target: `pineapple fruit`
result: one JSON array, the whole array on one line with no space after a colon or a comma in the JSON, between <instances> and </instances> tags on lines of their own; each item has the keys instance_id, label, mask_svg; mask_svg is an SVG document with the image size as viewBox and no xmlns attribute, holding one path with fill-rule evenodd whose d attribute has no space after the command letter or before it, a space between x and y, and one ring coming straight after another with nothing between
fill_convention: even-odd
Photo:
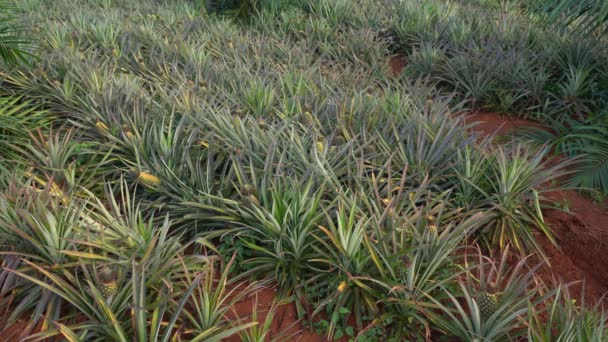
<instances>
[{"instance_id":1,"label":"pineapple fruit","mask_svg":"<svg viewBox=\"0 0 608 342\"><path fill-rule=\"evenodd\" d=\"M316 125L316 119L310 111L306 111L304 114L304 119L303 117L304 124L308 126L312 126Z\"/></svg>"},{"instance_id":2,"label":"pineapple fruit","mask_svg":"<svg viewBox=\"0 0 608 342\"><path fill-rule=\"evenodd\" d=\"M138 177L138 181L148 187L155 187L159 185L160 185L160 179L154 175L146 172L139 172Z\"/></svg>"},{"instance_id":3,"label":"pineapple fruit","mask_svg":"<svg viewBox=\"0 0 608 342\"><path fill-rule=\"evenodd\" d=\"M334 137L332 142L334 146L341 146L345 144L346 144L346 140L344 136L340 134L341 135L337 135Z\"/></svg>"},{"instance_id":4,"label":"pineapple fruit","mask_svg":"<svg viewBox=\"0 0 608 342\"><path fill-rule=\"evenodd\" d=\"M348 286L347 282L345 281L343 281L339 284L338 289L338 293L341 293L345 291Z\"/></svg>"},{"instance_id":5,"label":"pineapple fruit","mask_svg":"<svg viewBox=\"0 0 608 342\"><path fill-rule=\"evenodd\" d=\"M431 100L427 100L425 103L425 109L428 114L432 109L434 104L435 103Z\"/></svg>"},{"instance_id":6,"label":"pineapple fruit","mask_svg":"<svg viewBox=\"0 0 608 342\"><path fill-rule=\"evenodd\" d=\"M495 313L498 308L498 298L495 294L491 294L485 291L482 291L477 298L477 301L482 318L487 320L491 316Z\"/></svg>"},{"instance_id":7,"label":"pineapple fruit","mask_svg":"<svg viewBox=\"0 0 608 342\"><path fill-rule=\"evenodd\" d=\"M367 156L372 155L370 154L375 154L376 152L375 146L370 144L368 144L363 147L363 153Z\"/></svg>"},{"instance_id":8,"label":"pineapple fruit","mask_svg":"<svg viewBox=\"0 0 608 342\"><path fill-rule=\"evenodd\" d=\"M104 123L100 121L97 121L95 125L99 133L103 135L106 134L108 134L110 131L109 127Z\"/></svg>"},{"instance_id":9,"label":"pineapple fruit","mask_svg":"<svg viewBox=\"0 0 608 342\"><path fill-rule=\"evenodd\" d=\"M102 296L106 299L108 299L116 295L118 288L117 278L115 272L111 268L107 266L103 266L98 274L98 278L100 287L99 289Z\"/></svg>"},{"instance_id":10,"label":"pineapple fruit","mask_svg":"<svg viewBox=\"0 0 608 342\"><path fill-rule=\"evenodd\" d=\"M251 210L256 206L259 205L259 201L255 195L255 189L253 185L249 184L245 184L240 188L241 198L240 203L242 207Z\"/></svg>"},{"instance_id":11,"label":"pineapple fruit","mask_svg":"<svg viewBox=\"0 0 608 342\"><path fill-rule=\"evenodd\" d=\"M315 145L318 153L323 153L325 150L325 142L323 137L317 137L316 140Z\"/></svg>"}]
</instances>

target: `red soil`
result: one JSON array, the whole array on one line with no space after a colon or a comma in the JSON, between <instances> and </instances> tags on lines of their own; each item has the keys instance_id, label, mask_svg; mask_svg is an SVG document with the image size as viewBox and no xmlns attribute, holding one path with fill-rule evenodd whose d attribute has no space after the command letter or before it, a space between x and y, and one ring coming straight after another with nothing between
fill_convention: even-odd
<instances>
[{"instance_id":1,"label":"red soil","mask_svg":"<svg viewBox=\"0 0 608 342\"><path fill-rule=\"evenodd\" d=\"M23 319L19 319L16 323L4 330L0 332L0 341L5 342L20 341L19 337L22 332L26 329L27 325L27 320Z\"/></svg>"},{"instance_id":2,"label":"red soil","mask_svg":"<svg viewBox=\"0 0 608 342\"><path fill-rule=\"evenodd\" d=\"M400 74L403 69L405 66L405 60L404 56L400 55L394 55L390 57L389 62L390 67L392 72L396 75Z\"/></svg>"},{"instance_id":3,"label":"red soil","mask_svg":"<svg viewBox=\"0 0 608 342\"><path fill-rule=\"evenodd\" d=\"M557 250L547 243L545 247L550 257L551 268L556 276L567 282L579 280L584 280L585 299L590 303L596 303L601 300L604 304L608 303L604 297L608 292L608 259L604 254L608 245L608 203L598 204L574 191L557 191L547 194L548 199L556 202L568 204L570 212L565 212L558 210L546 210L545 218L555 232L558 244L561 250ZM572 293L577 298L582 299L582 283L572 288Z\"/></svg>"},{"instance_id":4,"label":"red soil","mask_svg":"<svg viewBox=\"0 0 608 342\"><path fill-rule=\"evenodd\" d=\"M540 127L541 125L533 121L518 118L513 116L505 115L498 113L482 112L484 113L477 113L470 116L466 117L465 121L470 124L475 123L474 131L481 133L485 135L490 135L494 134L499 135L503 135L514 129L526 127Z\"/></svg>"},{"instance_id":5,"label":"red soil","mask_svg":"<svg viewBox=\"0 0 608 342\"><path fill-rule=\"evenodd\" d=\"M581 300L584 286L584 296L586 301L592 305L599 302L608 303L603 297L608 291L608 260L604 253L608 244L608 201L598 204L576 192L571 190L565 191L561 190L545 194L548 200L557 203L567 203L570 212L565 212L558 210L545 210L544 217L546 221L554 231L559 248L554 247L544 236L538 238L549 259L550 265L540 270L539 274L544 281L550 282L556 279L566 283L579 282L570 288L570 292L575 299ZM466 119L467 123L479 123L471 129L484 135L499 134L505 134L514 129L539 125L535 122L511 117L495 113L481 113L471 115Z\"/></svg>"},{"instance_id":6,"label":"red soil","mask_svg":"<svg viewBox=\"0 0 608 342\"><path fill-rule=\"evenodd\" d=\"M294 303L289 303L278 306L271 326L271 330L266 340L271 340L278 337L280 341L305 342L325 342L329 340L324 335L318 334L304 327L302 323L297 317L296 307ZM268 287L262 287L251 296L235 304L233 310L226 317L232 320L239 318L245 322L250 322L254 307L257 311L257 320L260 326L264 325L264 321L270 310L276 297L276 293L275 289ZM7 342L20 341L19 336L27 325L27 320L21 319L0 333L0 342ZM223 340L227 342L241 342L241 337L237 334ZM38 327L35 332L41 331ZM339 341L347 341L347 339L343 339Z\"/></svg>"},{"instance_id":7,"label":"red soil","mask_svg":"<svg viewBox=\"0 0 608 342\"><path fill-rule=\"evenodd\" d=\"M279 340L287 340L295 342L323 342L328 341L326 337L318 334L304 327L302 323L297 317L296 305L292 303L277 306L276 311L271 327L271 331L266 340L279 337ZM257 319L259 326L264 325L264 320L273 306L273 302L276 298L276 293L275 289L268 287L263 287L248 298L245 299L235 305L233 314L246 322L250 322L254 307L257 311ZM223 340L227 342L237 342L241 341L240 336L236 335Z\"/></svg>"}]
</instances>

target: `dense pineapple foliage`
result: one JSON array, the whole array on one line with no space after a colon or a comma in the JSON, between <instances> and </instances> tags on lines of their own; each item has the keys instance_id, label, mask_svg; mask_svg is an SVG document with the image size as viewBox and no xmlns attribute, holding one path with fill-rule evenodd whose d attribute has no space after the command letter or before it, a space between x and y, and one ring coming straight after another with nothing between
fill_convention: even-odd
<instances>
[{"instance_id":1,"label":"dense pineapple foliage","mask_svg":"<svg viewBox=\"0 0 608 342\"><path fill-rule=\"evenodd\" d=\"M88 341L219 341L237 335L246 340L264 340L272 326L272 313L263 323L234 318L235 305L266 285L277 288L277 307L286 302L294 304L302 325L334 339L345 336L361 341L438 340L443 334L447 339L501 341L528 337L541 341L547 334L539 319L552 304L553 325L566 327L560 314L578 315L576 329L605 338L605 316L597 309L569 303L561 292L544 289L535 275L535 264L521 255L543 252L537 236L556 242L543 216L547 179L563 179L571 160L551 161L549 147L536 148L514 142L502 145L471 133L463 114L473 108L499 109L539 117L541 112L563 121L602 107L606 88L605 55L592 41L553 32L536 23L517 3L500 1L328 0L283 1L115 0L14 0L21 23L39 37L38 58L28 66L0 66L0 259L0 305L6 327L25 317L29 323L16 339ZM396 75L387 62L396 52L406 59L406 69ZM495 249L503 253L494 259L485 256ZM471 242L481 246L470 258Z\"/></svg>"}]
</instances>

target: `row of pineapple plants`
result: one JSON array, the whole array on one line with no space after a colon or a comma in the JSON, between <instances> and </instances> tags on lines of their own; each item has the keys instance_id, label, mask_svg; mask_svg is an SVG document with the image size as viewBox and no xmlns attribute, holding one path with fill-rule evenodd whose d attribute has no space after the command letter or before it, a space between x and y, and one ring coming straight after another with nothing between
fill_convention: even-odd
<instances>
[{"instance_id":1,"label":"row of pineapple plants","mask_svg":"<svg viewBox=\"0 0 608 342\"><path fill-rule=\"evenodd\" d=\"M495 147L490 140L469 135L460 113L468 104L437 90L432 82L393 75L384 61L391 47L374 28L392 18L386 10L368 11L376 2L310 1L301 7L273 2L243 23L205 13L203 8L187 1L44 1L30 0L17 3L25 20L41 37L40 59L31 66L2 70L7 100L2 100L0 228L3 267L0 276L0 300L6 309L6 327L26 316L29 322L20 337L38 341L54 336L69 340L219 340L240 333L242 340L269 339L267 323L245 317L232 323L227 317L235 303L264 286L277 286L279 298L293 301L305 326L334 338L345 335L358 340L438 339L443 336L469 340L511 340L523 337L538 341L589 336L588 340L602 340L606 318L599 309L571 302L565 287L547 288L535 276L536 264L521 256L542 251L536 234L555 240L542 215L546 180L566 176L570 161L547 163L548 148L532 149L516 143ZM494 248L505 252L486 257ZM396 3L403 10L415 5Z\"/></svg>"}]
</instances>

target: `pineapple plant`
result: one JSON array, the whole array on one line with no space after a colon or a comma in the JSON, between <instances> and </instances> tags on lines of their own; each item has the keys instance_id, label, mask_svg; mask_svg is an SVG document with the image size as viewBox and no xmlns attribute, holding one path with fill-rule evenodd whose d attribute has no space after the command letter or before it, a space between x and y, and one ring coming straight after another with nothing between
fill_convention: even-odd
<instances>
[{"instance_id":1,"label":"pineapple plant","mask_svg":"<svg viewBox=\"0 0 608 342\"><path fill-rule=\"evenodd\" d=\"M535 308L543 302L544 296L539 296L544 290L535 274L539 266L529 268L529 259L524 257L515 264L510 264L509 250L507 249L499 253L484 255L481 248L477 247L478 251L474 257L477 261L465 258L464 263L467 269L458 282L460 288L444 288L445 293L449 295L453 306L457 308L455 316L451 306L447 306L436 299L432 299L442 312L432 315L435 323L445 334L456 337L463 341L494 341L510 334L523 334L527 328L528 315L531 308ZM453 294L460 294L459 298Z\"/></svg>"}]
</instances>

